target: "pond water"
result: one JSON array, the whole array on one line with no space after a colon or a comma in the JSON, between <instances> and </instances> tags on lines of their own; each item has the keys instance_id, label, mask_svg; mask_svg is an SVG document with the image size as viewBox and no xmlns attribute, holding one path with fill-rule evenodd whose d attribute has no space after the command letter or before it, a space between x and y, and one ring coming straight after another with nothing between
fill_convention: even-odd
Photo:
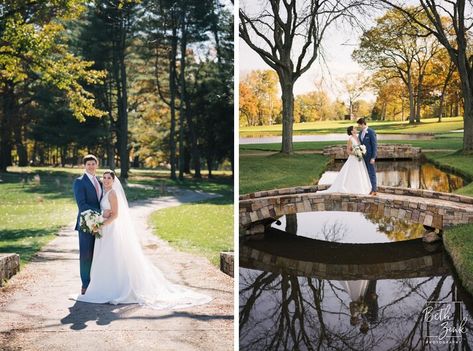
<instances>
[{"instance_id":1,"label":"pond water","mask_svg":"<svg viewBox=\"0 0 473 351\"><path fill-rule=\"evenodd\" d=\"M452 268L440 243L428 249L418 237L422 234L422 226L370 218L358 213L320 212L285 216L267 228L266 235L258 240L246 240L240 244L239 296L240 306L240 350L459 350L469 350L473 346L472 299L452 276ZM314 262L325 264L324 268L306 275L303 267ZM441 322L428 319L435 312L444 315ZM456 333L450 332L442 338L445 326L462 330ZM401 244L405 246L389 250L388 247Z\"/></svg>"},{"instance_id":2,"label":"pond water","mask_svg":"<svg viewBox=\"0 0 473 351\"><path fill-rule=\"evenodd\" d=\"M376 164L378 185L400 187L404 187L418 189L424 189L443 192L452 192L464 185L464 179L454 174L441 170L431 163L419 161L378 161ZM330 164L319 180L319 184L332 184L337 175L344 163L343 161L337 161Z\"/></svg>"},{"instance_id":3,"label":"pond water","mask_svg":"<svg viewBox=\"0 0 473 351\"><path fill-rule=\"evenodd\" d=\"M415 278L346 280L298 276L282 272L274 272L240 267L240 350L382 350L470 350L473 346L472 318L471 309L463 300L462 290L457 285L455 280L448 274ZM456 333L447 332L443 338L443 329L438 321L429 321L429 308L439 313L443 307L445 318L441 321L449 328L458 328L463 325L464 330Z\"/></svg>"},{"instance_id":4,"label":"pond water","mask_svg":"<svg viewBox=\"0 0 473 351\"><path fill-rule=\"evenodd\" d=\"M347 137L346 133L334 133L330 134L308 135L297 135L293 136L293 142L305 142L328 141L346 141ZM381 141L386 140L433 140L433 135L417 134L377 134L377 139ZM272 136L268 137L239 137L239 145L246 144L257 144L280 143L282 142L282 136Z\"/></svg>"},{"instance_id":5,"label":"pond water","mask_svg":"<svg viewBox=\"0 0 473 351\"><path fill-rule=\"evenodd\" d=\"M240 350L397 350L471 350L473 346L473 298L461 286L442 244L424 244L421 239L424 229L421 225L379 215L333 211L300 213L283 216L272 222L266 224L265 232L259 235L242 238L240 244L239 294ZM423 162L378 162L378 184L390 186L400 186L450 192L464 185L463 179ZM330 184L343 163L332 164L319 183Z\"/></svg>"},{"instance_id":6,"label":"pond water","mask_svg":"<svg viewBox=\"0 0 473 351\"><path fill-rule=\"evenodd\" d=\"M378 243L398 241L414 239L422 237L424 230L422 224L412 223L395 218L387 218L377 214L353 212L327 211L321 212L310 212L287 215L283 216L271 224L271 227L279 229L291 234L307 238L344 243Z\"/></svg>"}]
</instances>

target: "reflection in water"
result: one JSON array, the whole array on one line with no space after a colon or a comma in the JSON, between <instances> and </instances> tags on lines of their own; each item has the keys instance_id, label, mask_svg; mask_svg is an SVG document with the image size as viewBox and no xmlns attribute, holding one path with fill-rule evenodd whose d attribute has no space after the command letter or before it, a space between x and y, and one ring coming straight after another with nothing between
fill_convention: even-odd
<instances>
[{"instance_id":1,"label":"reflection in water","mask_svg":"<svg viewBox=\"0 0 473 351\"><path fill-rule=\"evenodd\" d=\"M408 240L422 237L424 230L423 225L392 217L385 217L377 213L340 212L338 211L326 211L322 212L309 212L286 215L280 218L270 226L290 233L309 238L336 242L351 243L376 243Z\"/></svg>"},{"instance_id":2,"label":"reflection in water","mask_svg":"<svg viewBox=\"0 0 473 351\"><path fill-rule=\"evenodd\" d=\"M463 186L464 182L461 177L443 171L439 169L433 164L416 161L379 161L377 164L377 175L378 185L386 186L403 187L418 189L425 189L443 192L451 192ZM333 162L319 180L319 184L331 184L343 165L343 162Z\"/></svg>"},{"instance_id":3,"label":"reflection in water","mask_svg":"<svg viewBox=\"0 0 473 351\"><path fill-rule=\"evenodd\" d=\"M424 309L432 305L431 301L438 301L448 303L457 299L457 290L452 278L447 276L409 279L369 281L345 281L323 280L240 268L240 350L419 350L423 349L438 350L454 349L468 350L473 347L471 317L463 304L452 304L457 306L444 321L450 326L459 327L462 320L466 317L465 333L457 333L459 345L433 344L427 346L428 336L438 335L439 324L425 320Z\"/></svg>"},{"instance_id":4,"label":"reflection in water","mask_svg":"<svg viewBox=\"0 0 473 351\"><path fill-rule=\"evenodd\" d=\"M409 240L422 234L422 227L418 233L410 224L386 218L345 212L317 212L292 215L288 221L282 216L279 224L273 223L260 240L243 242L240 246L240 341L240 350L393 350L472 350L473 329L471 312L462 301L465 295L452 277L440 243L435 250L423 245L421 240ZM428 319L429 308L439 316L443 310L442 321ZM374 242L378 244L337 244L332 241L347 243ZM444 327L449 327L446 338L439 339ZM381 247L398 248L381 251ZM316 238L332 242L312 240Z\"/></svg>"}]
</instances>

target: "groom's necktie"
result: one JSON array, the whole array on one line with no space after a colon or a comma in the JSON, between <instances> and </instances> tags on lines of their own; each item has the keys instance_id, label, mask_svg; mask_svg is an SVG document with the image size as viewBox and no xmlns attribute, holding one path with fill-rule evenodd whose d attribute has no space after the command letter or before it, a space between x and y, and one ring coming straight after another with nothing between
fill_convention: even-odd
<instances>
[{"instance_id":1,"label":"groom's necktie","mask_svg":"<svg viewBox=\"0 0 473 351\"><path fill-rule=\"evenodd\" d=\"M363 129L361 137L362 141L363 140L366 134L366 129Z\"/></svg>"},{"instance_id":2,"label":"groom's necktie","mask_svg":"<svg viewBox=\"0 0 473 351\"><path fill-rule=\"evenodd\" d=\"M99 198L100 200L100 187L98 182L95 176L92 177L94 185L94 186L96 190L98 200Z\"/></svg>"}]
</instances>

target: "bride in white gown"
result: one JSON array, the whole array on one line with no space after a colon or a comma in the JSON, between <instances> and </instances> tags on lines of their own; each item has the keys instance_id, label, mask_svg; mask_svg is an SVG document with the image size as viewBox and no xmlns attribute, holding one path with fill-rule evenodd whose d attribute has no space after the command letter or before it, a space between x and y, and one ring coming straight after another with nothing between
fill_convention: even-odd
<instances>
[{"instance_id":1,"label":"bride in white gown","mask_svg":"<svg viewBox=\"0 0 473 351\"><path fill-rule=\"evenodd\" d=\"M85 293L75 298L79 301L94 303L102 303L121 304L136 303L158 309L187 307L207 303L213 299L190 289L169 282L160 270L153 265L144 254L134 229L125 194L119 180L112 171L106 171L103 176L104 194L101 201L101 209L110 213L101 230L101 239L96 237L91 272L91 281Z\"/></svg>"},{"instance_id":2,"label":"bride in white gown","mask_svg":"<svg viewBox=\"0 0 473 351\"><path fill-rule=\"evenodd\" d=\"M344 193L365 194L369 194L372 188L367 170L366 165L363 159L358 159L353 153L353 147L361 145L357 135L357 131L355 127L351 126L346 130L349 137L347 143L347 151L349 155L347 160L338 174L332 185L328 189L319 191L316 193Z\"/></svg>"}]
</instances>

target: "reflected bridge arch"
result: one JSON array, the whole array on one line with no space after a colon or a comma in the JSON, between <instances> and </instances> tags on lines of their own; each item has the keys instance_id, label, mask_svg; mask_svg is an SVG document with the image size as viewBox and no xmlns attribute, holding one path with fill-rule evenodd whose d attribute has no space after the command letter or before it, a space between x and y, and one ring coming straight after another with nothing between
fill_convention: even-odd
<instances>
[{"instance_id":1,"label":"reflected bridge arch","mask_svg":"<svg viewBox=\"0 0 473 351\"><path fill-rule=\"evenodd\" d=\"M307 238L288 233L275 228L268 228L265 234L268 240L254 240L250 239L240 246L240 267L279 273L285 273L300 276L331 280L362 280L397 279L448 275L450 271L448 260L441 243L426 245L419 239L385 243L362 244L340 243Z\"/></svg>"}]
</instances>

